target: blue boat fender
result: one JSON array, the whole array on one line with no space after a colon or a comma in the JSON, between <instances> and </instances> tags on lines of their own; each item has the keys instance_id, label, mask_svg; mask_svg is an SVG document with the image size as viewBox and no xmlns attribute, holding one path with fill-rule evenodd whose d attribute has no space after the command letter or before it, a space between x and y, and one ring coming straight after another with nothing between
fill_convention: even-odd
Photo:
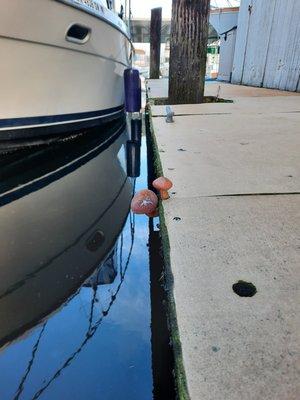
<instances>
[{"instance_id":1,"label":"blue boat fender","mask_svg":"<svg viewBox=\"0 0 300 400\"><path fill-rule=\"evenodd\" d=\"M140 112L141 108L141 82L139 72L137 69L129 68L124 71L124 77L125 99L125 103L126 111L132 113L136 112Z\"/></svg>"}]
</instances>

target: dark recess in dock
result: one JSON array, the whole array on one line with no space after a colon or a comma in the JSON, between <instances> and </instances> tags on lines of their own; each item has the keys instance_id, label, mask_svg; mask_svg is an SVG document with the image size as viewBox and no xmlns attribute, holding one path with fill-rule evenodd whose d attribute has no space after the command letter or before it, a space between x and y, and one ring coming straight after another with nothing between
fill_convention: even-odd
<instances>
[{"instance_id":1,"label":"dark recess in dock","mask_svg":"<svg viewBox=\"0 0 300 400\"><path fill-rule=\"evenodd\" d=\"M156 226L153 218L149 218L149 251L150 271L151 293L151 314L152 342L152 359L153 381L153 396L154 400L172 400L177 398L175 389L174 368L174 356L170 334L167 315L167 300L164 282L164 263L161 236L158 227ZM153 153L150 135L147 128L147 120L146 123L147 144L148 162L148 186L152 189L152 182L155 178Z\"/></svg>"}]
</instances>

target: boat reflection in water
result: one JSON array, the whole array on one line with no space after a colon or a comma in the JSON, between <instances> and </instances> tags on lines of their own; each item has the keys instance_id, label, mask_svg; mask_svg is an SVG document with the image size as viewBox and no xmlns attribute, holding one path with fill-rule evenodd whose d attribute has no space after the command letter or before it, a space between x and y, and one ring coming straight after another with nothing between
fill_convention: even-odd
<instances>
[{"instance_id":1,"label":"boat reflection in water","mask_svg":"<svg viewBox=\"0 0 300 400\"><path fill-rule=\"evenodd\" d=\"M0 211L1 236L0 241L0 367L5 379L0 382L0 399L62 398L67 399L99 398L101 392L107 400L117 395L107 381L108 388L101 386L100 376L107 380L105 371L95 370L95 360L87 355L106 344L99 342L93 351L92 346L84 352L117 299L129 266L134 240L134 217L128 212L133 189L133 180L126 176L126 153L127 132L122 122L118 122L108 128L104 137L93 133L43 149L34 151L25 150L23 155L8 155L1 158ZM97 369L109 364L105 349L96 358L104 357ZM151 366L147 365L147 387L151 388ZM86 384L80 384L80 377L86 375ZM61 375L64 370L69 370L62 379ZM83 359L78 363L79 353ZM146 349L150 356L148 343ZM136 398L130 394L128 398Z\"/></svg>"}]
</instances>

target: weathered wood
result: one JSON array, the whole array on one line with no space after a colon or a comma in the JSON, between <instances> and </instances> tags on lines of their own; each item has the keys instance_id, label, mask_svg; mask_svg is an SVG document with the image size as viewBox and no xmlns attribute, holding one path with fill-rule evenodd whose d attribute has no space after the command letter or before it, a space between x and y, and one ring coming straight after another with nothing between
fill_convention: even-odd
<instances>
[{"instance_id":1,"label":"weathered wood","mask_svg":"<svg viewBox=\"0 0 300 400\"><path fill-rule=\"evenodd\" d=\"M248 11L252 9L251 8L252 0L243 0L242 4L244 5L240 7L238 18L238 25L236 42L235 49L233 65L231 82L237 84L241 84L243 76L244 68L244 62L246 57L248 36L249 32L247 28L250 23L251 13ZM245 26L246 28L240 29Z\"/></svg>"},{"instance_id":2,"label":"weathered wood","mask_svg":"<svg viewBox=\"0 0 300 400\"><path fill-rule=\"evenodd\" d=\"M287 0L283 2L282 0L243 0L241 4L238 22L238 28L233 70L232 81L234 83L292 91L300 91L300 62L299 39L300 27L299 23L300 13L300 0Z\"/></svg>"},{"instance_id":3,"label":"weathered wood","mask_svg":"<svg viewBox=\"0 0 300 400\"><path fill-rule=\"evenodd\" d=\"M204 87L206 67L207 47L208 34L209 0L172 0L172 7L171 40L170 53L169 90L169 102L172 104L186 104L199 103L203 102Z\"/></svg>"},{"instance_id":4,"label":"weathered wood","mask_svg":"<svg viewBox=\"0 0 300 400\"><path fill-rule=\"evenodd\" d=\"M247 85L251 85L259 87L263 87L265 68L273 22L276 0L268 0L268 7L260 7L259 2L255 1L252 2L252 6L249 13L249 27L248 40L246 46L246 48L243 74L242 79L243 84ZM251 37L255 33L257 40L252 40Z\"/></svg>"},{"instance_id":5,"label":"weathered wood","mask_svg":"<svg viewBox=\"0 0 300 400\"><path fill-rule=\"evenodd\" d=\"M159 79L160 73L160 59L161 39L162 17L162 8L155 8L151 10L150 40L150 79Z\"/></svg>"}]
</instances>

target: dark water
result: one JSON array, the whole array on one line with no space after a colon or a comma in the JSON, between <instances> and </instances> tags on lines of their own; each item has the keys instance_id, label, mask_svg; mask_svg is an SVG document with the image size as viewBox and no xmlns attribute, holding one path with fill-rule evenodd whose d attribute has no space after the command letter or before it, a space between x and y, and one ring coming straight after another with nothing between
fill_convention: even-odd
<instances>
[{"instance_id":1,"label":"dark water","mask_svg":"<svg viewBox=\"0 0 300 400\"><path fill-rule=\"evenodd\" d=\"M100 135L95 131L83 137L49 147L1 157L0 216L0 399L65 399L142 400L152 399L153 386L151 352L151 326L148 238L148 218L128 213L134 184L137 189L147 187L146 145L143 140L141 158L141 176L135 181L126 175L126 143L128 136L125 127L120 124L109 127Z\"/></svg>"}]
</instances>

